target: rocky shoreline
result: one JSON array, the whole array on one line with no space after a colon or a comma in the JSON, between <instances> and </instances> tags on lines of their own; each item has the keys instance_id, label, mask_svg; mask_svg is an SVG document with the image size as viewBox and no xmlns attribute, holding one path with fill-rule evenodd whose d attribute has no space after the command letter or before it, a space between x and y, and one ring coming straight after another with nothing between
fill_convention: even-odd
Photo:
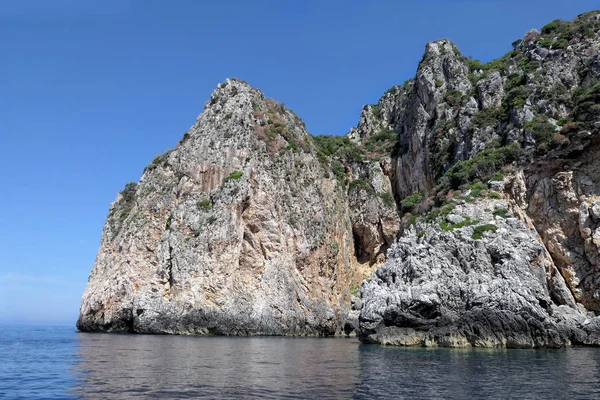
<instances>
[{"instance_id":1,"label":"rocky shoreline","mask_svg":"<svg viewBox=\"0 0 600 400\"><path fill-rule=\"evenodd\" d=\"M240 79L229 79L216 88L197 120L175 148L157 157L147 166L139 182L127 184L110 207L98 254L83 297L77 328L83 331L236 335L356 335L365 343L408 346L554 348L575 345L600 346L600 157L600 12L589 12L572 21L555 21L513 43L513 51L485 65L462 55L456 45L446 39L428 43L414 78L387 91L377 104L364 106L357 126L344 137L311 136L298 115Z\"/></svg>"}]
</instances>

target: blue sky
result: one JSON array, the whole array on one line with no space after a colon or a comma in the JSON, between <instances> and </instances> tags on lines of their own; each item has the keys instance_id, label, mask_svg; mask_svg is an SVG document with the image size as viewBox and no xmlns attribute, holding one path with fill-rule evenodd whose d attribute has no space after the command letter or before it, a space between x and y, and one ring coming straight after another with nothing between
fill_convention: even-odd
<instances>
[{"instance_id":1,"label":"blue sky","mask_svg":"<svg viewBox=\"0 0 600 400\"><path fill-rule=\"evenodd\" d=\"M5 0L0 9L0 144L4 154L0 158L0 214L3 228L0 232L0 323L75 324L79 303L98 248L101 231L110 203L127 181L137 181L145 165L156 155L175 145L195 120L214 87L228 77L240 77L299 113L312 134L344 134L357 122L362 104L375 102L386 89L413 76L426 42L444 37L455 41L463 53L485 61L504 55L525 32L557 18L569 19L599 6L595 0L473 0L469 1L331 0L274 1L116 0L91 1L69 0Z\"/></svg>"}]
</instances>

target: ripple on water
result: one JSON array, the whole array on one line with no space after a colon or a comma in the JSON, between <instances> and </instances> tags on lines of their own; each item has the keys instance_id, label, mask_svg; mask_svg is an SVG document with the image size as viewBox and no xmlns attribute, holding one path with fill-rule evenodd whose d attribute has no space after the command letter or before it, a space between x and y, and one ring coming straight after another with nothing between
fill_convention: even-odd
<instances>
[{"instance_id":1,"label":"ripple on water","mask_svg":"<svg viewBox=\"0 0 600 400\"><path fill-rule=\"evenodd\" d=\"M524 399L600 398L600 348L577 348L565 350L492 350L412 349L361 345L352 339L278 338L250 338L95 334L77 333L73 328L0 327L0 398L98 398L107 399L130 398L290 398L326 398L467 399L480 398L503 399L509 398Z\"/></svg>"}]
</instances>

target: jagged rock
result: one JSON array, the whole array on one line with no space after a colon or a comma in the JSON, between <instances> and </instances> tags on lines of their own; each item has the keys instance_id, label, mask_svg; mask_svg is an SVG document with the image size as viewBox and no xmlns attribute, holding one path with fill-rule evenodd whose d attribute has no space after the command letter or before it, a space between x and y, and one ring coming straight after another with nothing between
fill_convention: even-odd
<instances>
[{"instance_id":1,"label":"jagged rock","mask_svg":"<svg viewBox=\"0 0 600 400\"><path fill-rule=\"evenodd\" d=\"M595 223L600 221L600 201L595 201L590 208L590 213Z\"/></svg>"},{"instance_id":2,"label":"jagged rock","mask_svg":"<svg viewBox=\"0 0 600 400\"><path fill-rule=\"evenodd\" d=\"M530 31L507 56L485 65L462 56L455 45L446 39L429 43L414 78L387 91L376 105L364 106L358 124L345 139L326 149L308 134L302 121L293 113L240 80L230 80L218 86L197 121L176 148L154 159L137 184L128 184L111 205L96 262L83 297L78 327L83 330L183 333L321 335L358 332L364 342L425 346L556 347L571 344L600 345L600 176L598 104L600 97L600 12L590 12L569 23L556 23L540 31ZM376 271L362 286L361 300L352 299L349 288Z\"/></svg>"},{"instance_id":3,"label":"jagged rock","mask_svg":"<svg viewBox=\"0 0 600 400\"><path fill-rule=\"evenodd\" d=\"M446 218L448 222L452 223L453 224L459 224L464 222L464 218L462 216L454 214L449 214Z\"/></svg>"},{"instance_id":4,"label":"jagged rock","mask_svg":"<svg viewBox=\"0 0 600 400\"><path fill-rule=\"evenodd\" d=\"M482 109L500 107L504 96L504 88L501 74L497 71L492 71L486 79L480 81L477 85L479 103L479 107Z\"/></svg>"},{"instance_id":5,"label":"jagged rock","mask_svg":"<svg viewBox=\"0 0 600 400\"><path fill-rule=\"evenodd\" d=\"M262 93L239 80L228 80L216 89L195 124L175 149L155 159L145 171L138 185L120 194L111 206L97 259L84 294L77 326L82 330L94 330L175 333L261 334L299 334L318 335L340 333L350 308L349 286L363 277L356 261L353 235L345 190L316 157L313 143L302 122L281 104L265 98ZM369 226L367 217L361 224Z\"/></svg>"},{"instance_id":6,"label":"jagged rock","mask_svg":"<svg viewBox=\"0 0 600 400\"><path fill-rule=\"evenodd\" d=\"M555 289L551 293L546 276L553 272L553 264L546 259L546 252L533 231L516 219L496 219L496 228L480 239L471 238L476 226L468 226L446 233L435 223L417 225L424 232L420 235L406 234L391 248L388 261L363 285L362 296L364 304L360 314L360 335L363 342L412 346L481 347L559 347L570 344L597 344L597 332L583 324L587 317L578 308L554 305L551 295L560 296L567 292L564 282L553 281ZM461 216L476 220L487 221L493 219L492 214L483 210L491 205L482 203L460 207ZM600 322L600 317L594 317L593 324Z\"/></svg>"}]
</instances>

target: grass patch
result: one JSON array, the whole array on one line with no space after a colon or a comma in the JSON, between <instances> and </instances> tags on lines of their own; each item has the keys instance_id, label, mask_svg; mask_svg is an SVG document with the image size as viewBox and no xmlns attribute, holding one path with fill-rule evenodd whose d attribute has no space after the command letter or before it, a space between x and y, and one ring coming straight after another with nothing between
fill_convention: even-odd
<instances>
[{"instance_id":1,"label":"grass patch","mask_svg":"<svg viewBox=\"0 0 600 400\"><path fill-rule=\"evenodd\" d=\"M485 190L486 192L488 188L487 185L478 180L477 180L470 186L471 194L474 197L482 197Z\"/></svg>"},{"instance_id":2,"label":"grass patch","mask_svg":"<svg viewBox=\"0 0 600 400\"><path fill-rule=\"evenodd\" d=\"M387 192L381 192L376 195L381 199L384 204L385 205L390 208L395 207L395 200L392 194L386 191Z\"/></svg>"},{"instance_id":3,"label":"grass patch","mask_svg":"<svg viewBox=\"0 0 600 400\"><path fill-rule=\"evenodd\" d=\"M478 240L482 239L484 233L489 231L494 232L498 231L498 226L491 224L486 224L475 227L472 236L473 239Z\"/></svg>"},{"instance_id":4,"label":"grass patch","mask_svg":"<svg viewBox=\"0 0 600 400\"><path fill-rule=\"evenodd\" d=\"M243 175L243 172L241 171L234 171L224 178L224 182L227 182L231 180L236 180L240 179Z\"/></svg>"},{"instance_id":5,"label":"grass patch","mask_svg":"<svg viewBox=\"0 0 600 400\"><path fill-rule=\"evenodd\" d=\"M494 216L499 216L503 218L508 218L510 215L509 211L506 209L495 209L493 213Z\"/></svg>"},{"instance_id":6,"label":"grass patch","mask_svg":"<svg viewBox=\"0 0 600 400\"><path fill-rule=\"evenodd\" d=\"M212 209L212 205L209 199L205 199L201 200L198 200L196 204L198 210L208 210Z\"/></svg>"},{"instance_id":7,"label":"grass patch","mask_svg":"<svg viewBox=\"0 0 600 400\"><path fill-rule=\"evenodd\" d=\"M482 152L476 154L472 159L458 162L446 172L440 181L440 189L445 189L452 188L457 189L460 185L471 182L478 179L481 181L488 181L498 171L508 163L519 159L522 154L522 149L518 143L509 144L511 145L493 149L487 149Z\"/></svg>"},{"instance_id":8,"label":"grass patch","mask_svg":"<svg viewBox=\"0 0 600 400\"><path fill-rule=\"evenodd\" d=\"M410 212L411 211L417 206L421 204L425 198L425 196L420 192L415 192L405 198L401 201L402 210L406 212Z\"/></svg>"},{"instance_id":9,"label":"grass patch","mask_svg":"<svg viewBox=\"0 0 600 400\"><path fill-rule=\"evenodd\" d=\"M453 230L462 228L467 226L471 226L476 224L480 222L476 220L474 222L469 216L465 216L462 222L454 224L453 224L449 222L445 219L440 223L440 227L445 231L448 232L452 232Z\"/></svg>"}]
</instances>

